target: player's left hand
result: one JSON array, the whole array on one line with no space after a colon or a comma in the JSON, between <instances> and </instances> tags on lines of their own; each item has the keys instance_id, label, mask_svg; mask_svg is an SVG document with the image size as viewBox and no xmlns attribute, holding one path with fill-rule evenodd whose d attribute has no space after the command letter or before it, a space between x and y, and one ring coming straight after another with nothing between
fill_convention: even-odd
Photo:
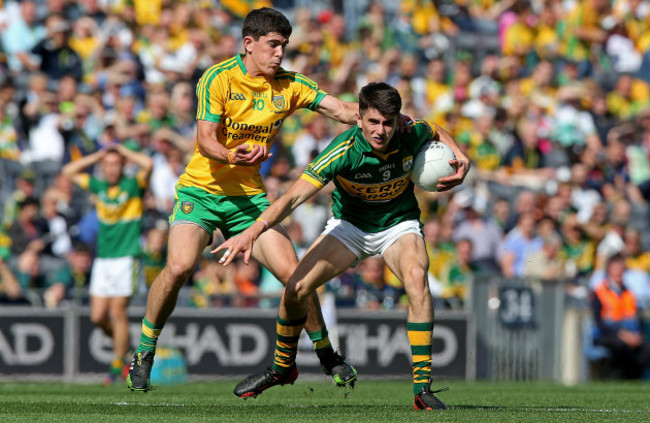
<instances>
[{"instance_id":1,"label":"player's left hand","mask_svg":"<svg viewBox=\"0 0 650 423\"><path fill-rule=\"evenodd\" d=\"M398 121L398 131L400 134L409 133L411 132L410 124L416 120L412 117L407 115L401 114L400 115Z\"/></svg>"},{"instance_id":2,"label":"player's left hand","mask_svg":"<svg viewBox=\"0 0 650 423\"><path fill-rule=\"evenodd\" d=\"M216 254L220 251L224 251L219 259L219 263L225 266L231 263L237 254L242 253L244 254L244 262L249 265L255 239L244 231L244 232L227 240L212 250L210 254Z\"/></svg>"},{"instance_id":3,"label":"player's left hand","mask_svg":"<svg viewBox=\"0 0 650 423\"><path fill-rule=\"evenodd\" d=\"M457 158L457 159L449 161L449 164L456 169L454 174L439 179L437 186L438 191L446 191L451 189L456 186L460 185L464 180L468 172L470 167L470 161L466 158Z\"/></svg>"}]
</instances>

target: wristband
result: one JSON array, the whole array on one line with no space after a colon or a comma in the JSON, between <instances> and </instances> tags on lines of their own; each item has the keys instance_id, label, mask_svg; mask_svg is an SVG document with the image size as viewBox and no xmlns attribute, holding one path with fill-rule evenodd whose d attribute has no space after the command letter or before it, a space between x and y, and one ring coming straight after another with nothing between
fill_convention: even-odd
<instances>
[{"instance_id":1,"label":"wristband","mask_svg":"<svg viewBox=\"0 0 650 423\"><path fill-rule=\"evenodd\" d=\"M234 164L233 160L233 156L235 152L234 150L231 150L228 155L228 161L230 164Z\"/></svg>"},{"instance_id":2,"label":"wristband","mask_svg":"<svg viewBox=\"0 0 650 423\"><path fill-rule=\"evenodd\" d=\"M266 220L259 218L257 218L256 221L262 222L265 226L266 230L270 229L269 228L269 224Z\"/></svg>"}]
</instances>

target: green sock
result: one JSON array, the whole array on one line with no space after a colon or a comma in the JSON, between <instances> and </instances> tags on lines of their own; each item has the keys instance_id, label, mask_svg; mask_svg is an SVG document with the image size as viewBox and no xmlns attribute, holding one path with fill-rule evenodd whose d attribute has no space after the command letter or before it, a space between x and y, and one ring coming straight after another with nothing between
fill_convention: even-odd
<instances>
[{"instance_id":1,"label":"green sock","mask_svg":"<svg viewBox=\"0 0 650 423\"><path fill-rule=\"evenodd\" d=\"M314 343L314 348L320 361L323 361L325 358L330 357L335 353L328 337L328 332L326 328L321 329L320 331L308 332L309 339Z\"/></svg>"},{"instance_id":2,"label":"green sock","mask_svg":"<svg viewBox=\"0 0 650 423\"><path fill-rule=\"evenodd\" d=\"M123 359L119 357L116 357L112 360L110 368L110 373L116 375L121 376L124 363Z\"/></svg>"},{"instance_id":3,"label":"green sock","mask_svg":"<svg viewBox=\"0 0 650 423\"><path fill-rule=\"evenodd\" d=\"M274 359L273 368L278 372L284 374L294 365L297 352L299 337L306 321L306 315L302 318L291 321L284 320L279 317L277 319L277 338Z\"/></svg>"},{"instance_id":4,"label":"green sock","mask_svg":"<svg viewBox=\"0 0 650 423\"><path fill-rule=\"evenodd\" d=\"M429 386L430 382L431 369L432 339L433 322L419 323L407 322L407 331L412 353L413 377L413 391L416 396L425 386Z\"/></svg>"},{"instance_id":5,"label":"green sock","mask_svg":"<svg viewBox=\"0 0 650 423\"><path fill-rule=\"evenodd\" d=\"M140 341L136 353L147 351L155 353L156 346L158 338L159 337L163 327L163 325L158 325L151 323L144 318L142 322L142 331Z\"/></svg>"}]
</instances>

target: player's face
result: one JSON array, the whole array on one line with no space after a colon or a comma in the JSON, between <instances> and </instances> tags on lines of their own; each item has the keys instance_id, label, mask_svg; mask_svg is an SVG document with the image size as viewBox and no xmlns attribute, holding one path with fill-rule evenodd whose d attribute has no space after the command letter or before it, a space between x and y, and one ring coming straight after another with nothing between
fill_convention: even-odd
<instances>
[{"instance_id":1,"label":"player's face","mask_svg":"<svg viewBox=\"0 0 650 423\"><path fill-rule=\"evenodd\" d=\"M102 157L101 166L104 179L111 185L114 185L118 183L122 175L123 165L123 158L119 153L111 152Z\"/></svg>"},{"instance_id":2,"label":"player's face","mask_svg":"<svg viewBox=\"0 0 650 423\"><path fill-rule=\"evenodd\" d=\"M253 76L272 76L281 65L288 39L278 33L272 32L260 37L257 41L252 37L248 36L244 38L244 46L246 50L246 55L244 59L248 73Z\"/></svg>"},{"instance_id":3,"label":"player's face","mask_svg":"<svg viewBox=\"0 0 650 423\"><path fill-rule=\"evenodd\" d=\"M388 148L391 139L397 127L397 116L384 116L377 109L370 108L361 115L357 113L357 124L361 129L365 139L367 140L373 149L384 153Z\"/></svg>"}]
</instances>

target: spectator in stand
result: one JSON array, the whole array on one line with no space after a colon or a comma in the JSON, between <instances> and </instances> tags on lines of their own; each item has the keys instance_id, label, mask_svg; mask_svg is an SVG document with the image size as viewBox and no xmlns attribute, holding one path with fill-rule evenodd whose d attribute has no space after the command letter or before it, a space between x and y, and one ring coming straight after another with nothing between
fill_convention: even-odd
<instances>
[{"instance_id":1,"label":"spectator in stand","mask_svg":"<svg viewBox=\"0 0 650 423\"><path fill-rule=\"evenodd\" d=\"M39 203L37 199L33 197L27 197L18 203L18 212L15 220L8 229L7 233L12 241L11 248L12 255L18 256L28 249L37 251L41 251L46 247L45 236L48 231L47 222L39 216Z\"/></svg>"},{"instance_id":2,"label":"spectator in stand","mask_svg":"<svg viewBox=\"0 0 650 423\"><path fill-rule=\"evenodd\" d=\"M32 48L44 39L46 34L45 28L39 22L36 15L37 7L36 1L26 0L21 2L20 7L20 16L16 19L12 19L7 28L2 34L2 43L4 52L7 54L7 62L10 74L16 76L18 81L24 81L24 77L28 75L28 72L38 68L36 59L31 52Z\"/></svg>"},{"instance_id":3,"label":"spectator in stand","mask_svg":"<svg viewBox=\"0 0 650 423\"><path fill-rule=\"evenodd\" d=\"M507 234L502 244L500 261L501 271L506 278L520 277L524 275L526 263L531 255L541 250L543 243L542 239L535 234L535 222L532 213L524 213L519 216L516 227Z\"/></svg>"},{"instance_id":4,"label":"spectator in stand","mask_svg":"<svg viewBox=\"0 0 650 423\"><path fill-rule=\"evenodd\" d=\"M594 341L595 344L605 347L611 355L611 365L613 369L621 372L620 376L625 379L637 379L641 378L643 370L650 362L650 347L644 338L644 323L634 294L626 288L623 282L623 276L625 269L625 260L622 255L616 254L608 260L606 268L606 276L596 287L590 296L593 317L597 329Z\"/></svg>"},{"instance_id":5,"label":"spectator in stand","mask_svg":"<svg viewBox=\"0 0 650 423\"><path fill-rule=\"evenodd\" d=\"M441 281L443 288L441 297L444 299L447 306L453 308L460 308L466 301L468 294L468 285L471 275L479 270L472 259L473 253L473 244L471 240L461 238L456 243L456 253L453 260L448 261L443 264L441 275Z\"/></svg>"},{"instance_id":6,"label":"spectator in stand","mask_svg":"<svg viewBox=\"0 0 650 423\"><path fill-rule=\"evenodd\" d=\"M10 303L21 303L22 295L22 289L14 273L6 262L4 257L0 256L0 304L6 305Z\"/></svg>"},{"instance_id":7,"label":"spectator in stand","mask_svg":"<svg viewBox=\"0 0 650 423\"><path fill-rule=\"evenodd\" d=\"M303 168L325 148L333 138L329 126L329 120L322 115L315 116L304 134L297 137L291 149L294 161L296 167Z\"/></svg>"},{"instance_id":8,"label":"spectator in stand","mask_svg":"<svg viewBox=\"0 0 650 423\"><path fill-rule=\"evenodd\" d=\"M555 234L550 234L542 238L543 242L541 250L531 253L527 260L523 276L541 279L559 279L568 276L573 276L566 273L565 268L565 264L561 258L559 252L562 246L562 240L559 235Z\"/></svg>"},{"instance_id":9,"label":"spectator in stand","mask_svg":"<svg viewBox=\"0 0 650 423\"><path fill-rule=\"evenodd\" d=\"M453 238L456 244L456 250L458 254L458 246L461 240L468 240L470 244L471 257L467 264L471 261L472 266L472 270L488 272L499 272L499 267L497 263L497 254L502 241L502 231L492 220L486 219L476 210L470 197L468 204L465 204L462 210L463 214L462 219L454 231ZM464 244L463 247L468 248Z\"/></svg>"},{"instance_id":10,"label":"spectator in stand","mask_svg":"<svg viewBox=\"0 0 650 423\"><path fill-rule=\"evenodd\" d=\"M64 257L72 250L72 243L68 231L68 226L66 220L58 211L58 205L63 195L56 188L50 188L46 190L41 199L41 216L46 222L48 230L47 238L49 246L49 251L56 257Z\"/></svg>"},{"instance_id":11,"label":"spectator in stand","mask_svg":"<svg viewBox=\"0 0 650 423\"><path fill-rule=\"evenodd\" d=\"M566 59L578 63L578 76L581 78L593 76L593 66L590 60L593 48L598 46L602 46L607 37L607 33L600 25L600 21L606 14L610 6L609 0L579 0L571 10L562 19L562 40L560 50L561 55Z\"/></svg>"},{"instance_id":12,"label":"spectator in stand","mask_svg":"<svg viewBox=\"0 0 650 423\"><path fill-rule=\"evenodd\" d=\"M40 59L39 69L46 74L50 78L57 81L67 75L72 76L76 81L81 81L82 77L82 66L80 56L69 46L69 39L71 31L70 24L59 15L49 15L46 21L47 37L33 47L32 53Z\"/></svg>"},{"instance_id":13,"label":"spectator in stand","mask_svg":"<svg viewBox=\"0 0 650 423\"><path fill-rule=\"evenodd\" d=\"M21 253L18 257L16 268L16 277L20 284L23 297L29 301L32 305L39 306L44 305L49 308L55 308L66 298L67 282L57 278L57 273L45 268L38 249L30 247Z\"/></svg>"},{"instance_id":14,"label":"spectator in stand","mask_svg":"<svg viewBox=\"0 0 650 423\"><path fill-rule=\"evenodd\" d=\"M15 182L15 189L8 197L4 197L5 201L4 204L2 226L6 228L12 225L18 215L19 207L19 203L23 201L27 198L35 196L35 173L32 169L26 168L21 171L21 172Z\"/></svg>"}]
</instances>

